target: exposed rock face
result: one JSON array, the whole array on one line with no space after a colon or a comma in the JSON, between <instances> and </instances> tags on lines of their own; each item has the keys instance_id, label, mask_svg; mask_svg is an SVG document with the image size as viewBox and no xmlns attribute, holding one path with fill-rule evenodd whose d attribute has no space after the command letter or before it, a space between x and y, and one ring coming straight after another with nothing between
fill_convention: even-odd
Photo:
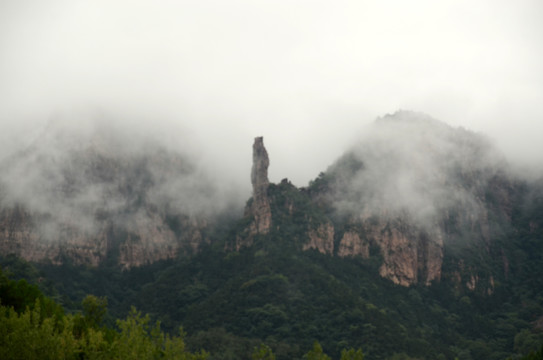
<instances>
[{"instance_id":1,"label":"exposed rock face","mask_svg":"<svg viewBox=\"0 0 543 360\"><path fill-rule=\"evenodd\" d=\"M317 229L309 229L308 233L309 241L303 245L303 250L315 249L324 254L333 254L334 246L334 228L331 223L327 223L319 225Z\"/></svg>"},{"instance_id":2,"label":"exposed rock face","mask_svg":"<svg viewBox=\"0 0 543 360\"><path fill-rule=\"evenodd\" d=\"M127 268L174 257L180 254L197 252L202 244L209 242L203 231L208 225L207 209L216 204L215 189L203 174L198 173L192 161L179 152L163 147L157 143L149 143L137 148L121 134L99 132L93 138L73 136L69 133L51 131L46 133L24 152L18 153L0 163L0 255L14 254L27 260L37 262L48 261L57 265L68 259L73 263L97 266L106 260ZM203 187L206 195L198 193Z\"/></svg>"},{"instance_id":3,"label":"exposed rock face","mask_svg":"<svg viewBox=\"0 0 543 360\"><path fill-rule=\"evenodd\" d=\"M377 245L383 257L383 262L379 270L380 275L402 286L408 286L421 282L428 285L435 280L440 280L443 257L443 239L438 228L430 235L428 231L421 230L400 219L393 221L366 219L357 224L360 229L359 232L354 230L346 231L340 241L337 255L343 257L361 256L368 259L370 255L369 250L370 244Z\"/></svg>"},{"instance_id":4,"label":"exposed rock face","mask_svg":"<svg viewBox=\"0 0 543 360\"><path fill-rule=\"evenodd\" d=\"M62 255L67 257L77 264L87 264L96 266L106 257L107 249L107 231L99 231L91 236L82 233L68 224L64 225L58 232L58 238L53 240L46 237L42 233L48 230L35 223L35 218L19 206L13 209L4 209L1 214L0 231L0 254L14 254L26 260L38 262L48 260L55 264L62 264Z\"/></svg>"},{"instance_id":5,"label":"exposed rock face","mask_svg":"<svg viewBox=\"0 0 543 360\"><path fill-rule=\"evenodd\" d=\"M383 263L379 269L380 275L391 280L395 283L400 285L407 286L420 282L428 285L434 280L439 280L441 276L441 268L443 256L443 245L441 237L430 239L427 234L421 233L411 230L405 231L395 228L388 230L382 228L373 233L374 240L380 247L383 258Z\"/></svg>"},{"instance_id":6,"label":"exposed rock face","mask_svg":"<svg viewBox=\"0 0 543 360\"><path fill-rule=\"evenodd\" d=\"M161 217L155 214L144 220L133 224L128 232L124 227L109 221L100 222L93 231L83 231L78 227L66 223L59 229L54 230L57 238L53 239L43 236L47 231L47 225L36 223L37 214L33 216L19 207L11 210L3 210L0 216L0 255L14 254L28 261L38 262L49 261L54 264L62 264L66 257L75 264L97 266L103 262L112 254L116 254L116 262L124 268L139 266L161 260L175 257L178 253L195 253L203 243L208 242L202 235L200 229L205 228L205 224L183 219L178 220L186 230L179 237L166 225Z\"/></svg>"},{"instance_id":7,"label":"exposed rock face","mask_svg":"<svg viewBox=\"0 0 543 360\"><path fill-rule=\"evenodd\" d=\"M253 162L251 176L251 180L253 188L253 202L251 208L251 212L254 217L254 230L255 234L266 234L269 232L271 225L271 210L267 192L269 184L268 175L269 158L263 143L263 137L256 137L253 146Z\"/></svg>"},{"instance_id":8,"label":"exposed rock face","mask_svg":"<svg viewBox=\"0 0 543 360\"><path fill-rule=\"evenodd\" d=\"M369 243L367 239L361 238L357 232L353 231L348 231L344 233L344 234L340 242L337 255L341 257L360 256L365 259L369 258Z\"/></svg>"},{"instance_id":9,"label":"exposed rock face","mask_svg":"<svg viewBox=\"0 0 543 360\"><path fill-rule=\"evenodd\" d=\"M158 214L152 214L147 221L138 223L126 234L124 239L119 248L120 252L118 262L125 268L153 263L159 260L173 258L180 253L196 253L202 244L210 242L201 234L201 229L205 228L205 224L192 219L182 218L177 219L185 230L180 234L176 234L172 231Z\"/></svg>"}]
</instances>

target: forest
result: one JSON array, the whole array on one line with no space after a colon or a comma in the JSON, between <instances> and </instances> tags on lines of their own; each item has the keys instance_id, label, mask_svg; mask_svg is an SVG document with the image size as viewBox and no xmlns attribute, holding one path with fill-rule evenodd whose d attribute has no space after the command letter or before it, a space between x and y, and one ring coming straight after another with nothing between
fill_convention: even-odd
<instances>
[{"instance_id":1,"label":"forest","mask_svg":"<svg viewBox=\"0 0 543 360\"><path fill-rule=\"evenodd\" d=\"M132 306L126 318L115 320L115 327L104 325L104 317L107 312L107 298L88 295L81 301L80 311L66 314L65 309L49 297L45 296L36 285L30 284L23 279L17 281L9 279L0 269L0 358L5 359L167 359L204 360L210 358L210 354L204 350L193 352L188 351L184 340L186 335L182 328L178 328L178 334L171 336L161 330L160 320L152 323L149 315L143 315ZM250 358L254 360L272 360L276 358L269 346L262 343L253 347ZM331 359L323 350L319 342L314 342L312 348L304 355L303 359ZM361 349L342 349L340 360L363 360L364 356Z\"/></svg>"},{"instance_id":2,"label":"forest","mask_svg":"<svg viewBox=\"0 0 543 360\"><path fill-rule=\"evenodd\" d=\"M542 315L540 280L528 286L521 284L513 288L501 287L491 296L481 293L463 292L444 282L430 286L401 287L377 276L376 262L362 259L340 259L323 255L315 251L302 252L286 251L278 245L264 242L260 246L229 253L211 247L191 258L165 261L127 271L112 267L95 268L71 265L31 264L12 256L2 258L3 271L0 289L2 333L0 337L1 358L42 358L46 352L49 358L102 358L249 359L323 359L352 359L540 359L542 355L543 333L533 322Z\"/></svg>"}]
</instances>

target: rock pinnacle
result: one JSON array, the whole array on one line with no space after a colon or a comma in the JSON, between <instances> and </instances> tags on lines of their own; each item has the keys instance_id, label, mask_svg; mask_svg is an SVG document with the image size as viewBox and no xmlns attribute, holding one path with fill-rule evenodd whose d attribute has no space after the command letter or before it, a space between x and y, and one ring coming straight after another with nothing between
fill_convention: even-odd
<instances>
[{"instance_id":1,"label":"rock pinnacle","mask_svg":"<svg viewBox=\"0 0 543 360\"><path fill-rule=\"evenodd\" d=\"M271 211L267 192L269 184L268 175L269 158L263 143L263 137L256 137L253 146L253 162L251 174L251 180L253 188L253 201L251 210L255 219L254 226L257 234L267 234L271 225Z\"/></svg>"}]
</instances>

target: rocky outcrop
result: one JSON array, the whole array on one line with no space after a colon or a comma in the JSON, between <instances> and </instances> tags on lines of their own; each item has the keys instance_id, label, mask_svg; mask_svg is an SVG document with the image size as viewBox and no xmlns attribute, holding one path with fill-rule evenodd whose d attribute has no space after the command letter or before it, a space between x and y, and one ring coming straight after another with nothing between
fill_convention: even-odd
<instances>
[{"instance_id":1,"label":"rocky outcrop","mask_svg":"<svg viewBox=\"0 0 543 360\"><path fill-rule=\"evenodd\" d=\"M106 231L98 231L91 235L82 232L69 224L64 224L60 228L56 224L54 230L51 224L38 222L39 216L33 216L19 206L12 209L4 209L1 214L0 231L0 253L4 255L14 254L28 261L40 262L48 261L54 264L61 264L64 256L68 258L75 264L85 264L96 266L106 257L107 249L107 238ZM50 231L54 231L57 236L54 240L45 234Z\"/></svg>"},{"instance_id":2,"label":"rocky outcrop","mask_svg":"<svg viewBox=\"0 0 543 360\"><path fill-rule=\"evenodd\" d=\"M357 232L353 231L348 231L343 234L340 242L338 250L337 255L341 257L347 257L360 256L365 259L369 258L369 244L368 240L360 236Z\"/></svg>"},{"instance_id":3,"label":"rocky outcrop","mask_svg":"<svg viewBox=\"0 0 543 360\"><path fill-rule=\"evenodd\" d=\"M344 233L339 244L337 255L341 257L347 257L360 256L368 259L370 255L370 243L379 248L383 261L379 270L380 275L400 285L407 286L421 282L428 285L433 281L439 281L441 277L441 271L443 260L443 238L438 228L431 231L418 228L401 219L388 220L372 218L358 221L356 225L357 230L349 230Z\"/></svg>"},{"instance_id":4,"label":"rocky outcrop","mask_svg":"<svg viewBox=\"0 0 543 360\"><path fill-rule=\"evenodd\" d=\"M379 270L381 276L389 279L395 283L400 285L407 286L421 282L428 285L435 280L440 280L441 276L441 268L443 260L443 240L438 231L432 237L425 231L413 228L406 224L394 224L388 223L370 227L366 230L372 240L379 246L383 258L383 262Z\"/></svg>"},{"instance_id":5,"label":"rocky outcrop","mask_svg":"<svg viewBox=\"0 0 543 360\"><path fill-rule=\"evenodd\" d=\"M309 241L303 245L303 250L315 249L324 254L333 254L334 248L334 228L331 223L328 223L319 225L316 229L312 228L309 229L308 232Z\"/></svg>"},{"instance_id":6,"label":"rocky outcrop","mask_svg":"<svg viewBox=\"0 0 543 360\"><path fill-rule=\"evenodd\" d=\"M253 189L253 201L251 207L251 213L254 217L254 230L255 234L266 234L269 232L271 225L271 210L267 192L269 184L268 175L269 158L263 143L263 137L256 137L253 146L253 162L251 174L251 181Z\"/></svg>"},{"instance_id":7,"label":"rocky outcrop","mask_svg":"<svg viewBox=\"0 0 543 360\"><path fill-rule=\"evenodd\" d=\"M165 223L163 218L157 214L152 214L138 221L131 224L130 229L124 226L108 220L96 223L93 229L84 230L68 222L61 224L49 224L45 222L40 222L40 214L30 214L19 206L12 209L4 209L0 215L0 254L5 255L14 254L28 261L41 262L47 261L56 264L61 264L67 259L74 264L98 266L113 255L115 262L125 269L175 257L180 253L192 253L197 252L202 244L209 241L200 232L207 224L186 218L178 219L178 227L183 229L182 234L177 234ZM46 235L52 231L56 237L52 238Z\"/></svg>"},{"instance_id":8,"label":"rocky outcrop","mask_svg":"<svg viewBox=\"0 0 543 360\"><path fill-rule=\"evenodd\" d=\"M251 173L251 180L253 191L252 197L249 203L246 207L244 217L251 220L249 225L241 233L236 235L235 243L233 249L238 251L243 247L247 247L252 245L256 235L264 235L268 234L271 228L272 220L270 201L268 194L269 183L268 176L269 158L263 143L263 137L255 137L253 147L253 161ZM232 249L232 245L226 244L226 249Z\"/></svg>"}]
</instances>

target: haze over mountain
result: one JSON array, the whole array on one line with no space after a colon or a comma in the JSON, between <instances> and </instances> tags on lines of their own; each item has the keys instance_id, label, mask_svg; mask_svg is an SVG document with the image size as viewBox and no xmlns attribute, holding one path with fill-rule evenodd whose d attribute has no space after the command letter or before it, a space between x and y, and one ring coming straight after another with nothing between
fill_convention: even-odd
<instances>
[{"instance_id":1,"label":"haze over mountain","mask_svg":"<svg viewBox=\"0 0 543 360\"><path fill-rule=\"evenodd\" d=\"M276 237L303 250L314 249L330 255L370 257L369 248L376 245L384 256L381 275L403 285L440 280L444 249L448 243L470 238L462 247L492 242L494 234L509 231L491 224L496 218L511 223L513 209L526 201L520 197L522 178L513 175L503 156L485 137L460 128L453 128L424 114L402 111L376 120L372 127L342 156L305 188L299 190L285 179L279 186L268 181L269 160L261 138L254 144L252 174L253 196L243 215L241 209L248 196L225 179L219 170L198 162L192 153L197 146L183 141L168 143L155 133L119 125L106 118L90 119L85 126L72 127L60 120L53 122L29 148L6 159L1 164L0 188L2 192L3 254L14 253L29 260L63 262L62 257L67 256L78 263L97 265L107 260L129 267L198 252L206 243L237 250L252 245L261 236ZM238 221L252 221L249 227L237 229L234 239L214 233L220 219L230 219L222 226L231 227ZM289 223L298 216L302 217L295 222L297 235L291 240L279 234L283 222ZM384 229L392 229L391 237L383 236Z\"/></svg>"},{"instance_id":2,"label":"haze over mountain","mask_svg":"<svg viewBox=\"0 0 543 360\"><path fill-rule=\"evenodd\" d=\"M335 206L341 211L350 214L354 213L363 216L388 214L393 216L406 212L421 224L435 222L439 212L457 206L462 206L466 212L472 211L477 212L477 202L481 201L481 193L491 179L497 176L509 178L513 175L509 166L502 153L485 136L460 128L454 128L421 113L403 111L377 119L375 124L360 136L358 140L343 157L328 169L328 173L335 174L340 180L333 186L337 197Z\"/></svg>"},{"instance_id":3,"label":"haze over mountain","mask_svg":"<svg viewBox=\"0 0 543 360\"><path fill-rule=\"evenodd\" d=\"M514 2L472 1L386 1L373 3L347 0L335 1L244 1L156 2L147 0L78 2L56 0L44 2L2 1L0 12L0 155L28 145L56 113L74 123L99 110L136 128L163 129L163 133L189 132L197 145L195 151L225 175L244 185L249 167L246 150L255 135L265 135L268 149L274 156L269 178L276 182L287 175L297 186L303 186L344 152L354 140L353 136L377 117L401 109L421 110L448 124L487 134L498 141L507 156L540 168L543 150L540 139L543 100L541 2L528 0Z\"/></svg>"}]
</instances>

